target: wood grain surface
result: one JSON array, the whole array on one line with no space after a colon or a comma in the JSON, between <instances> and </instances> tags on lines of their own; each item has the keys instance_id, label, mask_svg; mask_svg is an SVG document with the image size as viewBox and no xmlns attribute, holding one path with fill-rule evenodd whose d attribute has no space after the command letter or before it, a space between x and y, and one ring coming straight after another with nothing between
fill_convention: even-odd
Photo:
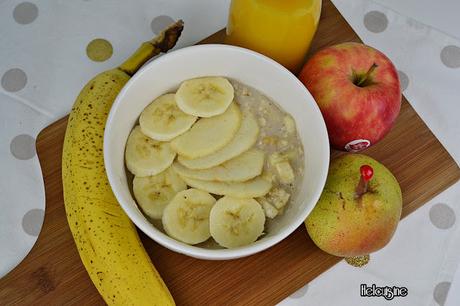
<instances>
[{"instance_id":1,"label":"wood grain surface","mask_svg":"<svg viewBox=\"0 0 460 306\"><path fill-rule=\"evenodd\" d=\"M154 263L168 286L178 305L269 305L281 301L342 259L328 255L318 249L309 238L302 225L289 237L275 246L261 253L242 259L227 261L207 261L194 259L167 250L140 233L143 242ZM63 202L61 176L61 154L67 118L63 118L42 131L37 139L37 150L44 177L46 193L46 212L43 228L33 249L21 264L0 280L0 305L101 305L103 301L90 280L80 260L66 220ZM403 101L401 113L394 128L384 140L364 152L385 164L395 175L401 184L404 200L403 216L407 216L460 178L460 170L454 161L408 103ZM314 41L311 52L325 46L347 41L360 41L357 36L329 0L325 0L319 29ZM210 43L221 42L225 34L222 30L203 42ZM331 152L335 156L341 153Z\"/></svg>"}]
</instances>

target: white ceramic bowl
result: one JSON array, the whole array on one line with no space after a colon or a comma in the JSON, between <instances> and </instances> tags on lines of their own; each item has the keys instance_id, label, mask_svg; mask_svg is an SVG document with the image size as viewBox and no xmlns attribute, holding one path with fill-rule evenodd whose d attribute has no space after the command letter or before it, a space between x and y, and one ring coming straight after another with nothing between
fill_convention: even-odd
<instances>
[{"instance_id":1,"label":"white ceramic bowl","mask_svg":"<svg viewBox=\"0 0 460 306\"><path fill-rule=\"evenodd\" d=\"M319 109L310 93L298 79L280 64L260 54L241 48L223 45L201 45L181 49L167 54L152 61L135 74L119 94L109 114L104 137L104 157L107 174L113 191L121 206L136 226L155 241L171 250L197 258L219 260L238 258L256 253L269 248L285 238L300 226L314 207L321 194L327 176L329 163L329 143L326 127ZM171 238L152 225L144 216L139 209L129 190L124 162L125 145L129 134L143 109L156 97L176 89L182 81L201 76L223 76L235 79L258 90L277 103L295 119L299 133L303 143L305 155L305 170L302 185L296 197L292 198L283 215L279 216L272 222L267 234L261 239L250 245L233 249L209 249L188 245Z\"/></svg>"}]
</instances>

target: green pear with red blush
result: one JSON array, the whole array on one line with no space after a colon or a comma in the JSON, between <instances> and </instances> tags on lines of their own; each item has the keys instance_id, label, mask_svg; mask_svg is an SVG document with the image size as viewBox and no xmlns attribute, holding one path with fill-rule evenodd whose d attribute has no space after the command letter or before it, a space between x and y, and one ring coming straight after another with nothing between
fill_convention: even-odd
<instances>
[{"instance_id":1,"label":"green pear with red blush","mask_svg":"<svg viewBox=\"0 0 460 306\"><path fill-rule=\"evenodd\" d=\"M332 160L330 167L328 177L322 194L314 209L305 221L306 228L311 238L318 247L329 254L341 257L351 257L367 255L380 249L389 243L396 229L401 216L402 206L402 193L398 182L391 172L383 165L377 161L367 156L359 154L347 154Z\"/></svg>"}]
</instances>

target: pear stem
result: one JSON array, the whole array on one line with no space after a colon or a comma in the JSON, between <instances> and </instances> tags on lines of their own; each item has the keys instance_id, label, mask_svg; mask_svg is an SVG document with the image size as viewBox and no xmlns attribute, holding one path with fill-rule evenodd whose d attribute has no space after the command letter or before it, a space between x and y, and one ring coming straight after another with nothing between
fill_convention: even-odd
<instances>
[{"instance_id":1,"label":"pear stem","mask_svg":"<svg viewBox=\"0 0 460 306\"><path fill-rule=\"evenodd\" d=\"M368 181L366 181L361 175L360 180L355 192L355 196L356 198L360 198L361 196L367 192L368 186Z\"/></svg>"},{"instance_id":2,"label":"pear stem","mask_svg":"<svg viewBox=\"0 0 460 306\"><path fill-rule=\"evenodd\" d=\"M363 86L370 77L373 72L378 66L376 63L373 63L371 67L368 70L362 77L358 78L358 82L357 80L356 86L360 87Z\"/></svg>"},{"instance_id":3,"label":"pear stem","mask_svg":"<svg viewBox=\"0 0 460 306\"><path fill-rule=\"evenodd\" d=\"M368 191L368 184L369 182L372 178L374 173L372 167L368 165L364 165L360 167L360 174L361 174L359 183L358 184L355 191L355 198L359 198Z\"/></svg>"}]
</instances>

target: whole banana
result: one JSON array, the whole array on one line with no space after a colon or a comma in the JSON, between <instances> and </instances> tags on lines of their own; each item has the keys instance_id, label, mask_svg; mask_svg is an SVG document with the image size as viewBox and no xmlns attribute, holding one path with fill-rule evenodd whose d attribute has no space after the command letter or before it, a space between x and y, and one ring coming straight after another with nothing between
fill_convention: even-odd
<instances>
[{"instance_id":1,"label":"whole banana","mask_svg":"<svg viewBox=\"0 0 460 306\"><path fill-rule=\"evenodd\" d=\"M163 281L150 260L138 236L135 228L120 206L113 194L106 175L103 158L103 137L106 120L111 107L118 93L134 73L149 59L162 52L166 52L175 45L183 29L183 22L179 21L169 27L153 40L142 44L132 56L117 68L103 72L88 82L79 95L71 111L65 136L62 161L62 174L64 194L64 201L68 222L83 263L98 291L109 305L174 305L174 301Z\"/></svg>"}]
</instances>

